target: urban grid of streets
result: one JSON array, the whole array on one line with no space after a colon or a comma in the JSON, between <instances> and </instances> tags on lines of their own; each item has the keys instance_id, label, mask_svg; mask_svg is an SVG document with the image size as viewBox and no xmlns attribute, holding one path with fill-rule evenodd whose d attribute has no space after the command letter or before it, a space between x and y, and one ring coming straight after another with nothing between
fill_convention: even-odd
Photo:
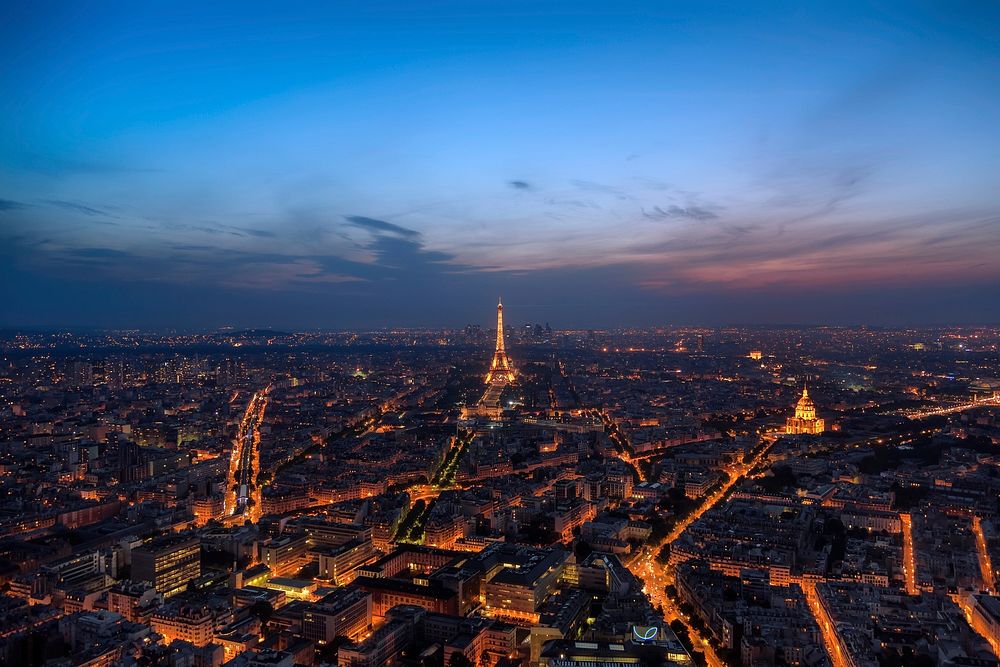
<instances>
[{"instance_id":1,"label":"urban grid of streets","mask_svg":"<svg viewBox=\"0 0 1000 667\"><path fill-rule=\"evenodd\" d=\"M647 542L625 565L644 585L643 590L654 605L662 609L666 624L679 619L686 626L693 649L703 651L708 667L724 667L724 662L719 659L709 641L691 624L686 622L688 618L666 594L667 587L673 584L673 573L657 558L661 551L677 539L691 523L726 497L730 489L762 460L769 447L764 445L748 461L725 468L728 479L718 490L706 497L697 509L679 521L666 536L656 542ZM622 460L631 465L633 460L627 453L630 448L626 438L606 413L600 410L599 415L605 423L617 445Z\"/></svg>"},{"instance_id":2,"label":"urban grid of streets","mask_svg":"<svg viewBox=\"0 0 1000 667\"><path fill-rule=\"evenodd\" d=\"M731 488L764 460L774 439L770 439L746 461L724 468L728 479L722 486L705 498L697 508L681 520L660 540L648 542L624 564L643 584L643 591L654 605L661 608L666 624L679 620L687 630L693 651L702 651L708 667L726 667L726 663L718 657L710 641L691 623L689 618L667 594L667 589L674 584L674 572L658 558L661 551L680 537L689 525L726 498ZM261 439L260 430L271 389L270 385L252 395L240 424L231 457L229 493L225 513L230 520L259 520L261 509L261 488L258 482ZM454 440L448 454L430 483L415 484L407 488L412 501L425 501L420 518L425 519L431 503L445 490L456 488L454 474L461 455L474 437L472 432L461 432ZM824 645L835 667L844 667L846 661L833 635L830 621L818 601L813 582L799 581L822 634ZM905 586L910 595L918 594L910 515L903 512L900 516L902 522ZM630 455L631 445L612 418L605 411L594 409L591 413L601 418L617 447L619 459L634 468L638 477L645 480L641 467L635 465L639 459ZM994 396L952 407L909 414L911 420L965 411L979 406L997 404L1000 396ZM979 521L975 516L973 526L977 540L977 550L984 572L992 572ZM413 526L416 539L404 536L404 541L419 541L420 526ZM986 586L995 591L991 577ZM881 439L865 444L884 444ZM911 439L899 439L899 444L908 443Z\"/></svg>"},{"instance_id":3,"label":"urban grid of streets","mask_svg":"<svg viewBox=\"0 0 1000 667\"><path fill-rule=\"evenodd\" d=\"M260 515L260 487L258 480L261 439L259 428L263 420L271 387L269 386L253 395L241 421L231 457L227 502L225 514L233 520L244 519L256 522ZM718 490L706 498L697 509L682 520L660 541L646 544L626 565L634 575L644 583L643 590L653 604L662 608L666 623L680 619L688 620L666 594L666 587L673 582L672 574L656 558L659 551L677 539L690 524L724 498L732 486L759 462L767 452L767 447L762 447L749 461L726 469L729 480ZM426 502L424 512L443 490L454 488L454 471L461 453L471 440L471 431L457 436L447 457L431 483L414 485L408 488L412 501L422 500ZM692 625L685 623L692 641L696 648L703 651L709 667L725 667L708 642ZM624 438L616 428L611 431L614 438ZM631 465L631 459L623 452L622 459ZM601 417L611 422L606 414L601 412Z\"/></svg>"},{"instance_id":4,"label":"urban grid of streets","mask_svg":"<svg viewBox=\"0 0 1000 667\"><path fill-rule=\"evenodd\" d=\"M696 509L677 523L666 536L658 541L647 543L624 565L645 584L643 590L653 604L661 608L667 624L679 619L688 633L693 650L702 650L708 667L725 667L725 663L718 657L710 641L691 623L689 618L667 594L667 587L674 585L674 572L657 558L663 549L680 537L689 525L725 498L732 487L764 460L774 439L770 439L766 445L753 454L749 461L725 468L728 479L720 488L705 498ZM801 586L822 635L824 646L835 667L844 667L848 664L834 635L830 620L823 609L816 594L814 582L802 579L796 582ZM920 594L916 582L916 567L912 535L912 523L909 513L901 513L905 586L907 593L911 595ZM637 476L645 482L641 467L634 465L639 459L629 454L632 448L626 436L608 414L602 410L592 410L592 414L601 418L616 445L619 457L622 461L635 468ZM967 411L980 406L998 404L1000 395L994 394L989 397L946 408L907 413L910 419L915 420ZM996 591L992 577L992 568L982 531L979 516L974 516L972 525L976 537L977 551L988 590ZM898 437L891 441L880 438L853 445L907 445L916 437Z\"/></svg>"},{"instance_id":5,"label":"urban grid of streets","mask_svg":"<svg viewBox=\"0 0 1000 667\"><path fill-rule=\"evenodd\" d=\"M769 449L770 442L753 454L749 460L725 469L728 479L720 488L705 498L696 509L677 523L666 536L657 541L648 542L624 564L644 584L643 591L654 605L661 609L666 623L680 621L686 627L693 649L703 652L708 667L726 667L707 637L703 636L667 594L667 588L674 583L673 571L659 560L658 555L681 535L689 525L726 498L729 491L764 459ZM257 482L261 441L259 429L263 419L270 390L269 386L253 395L242 418L234 446L230 471L231 506L227 501L226 515L235 519L241 518L258 521L260 513L260 487ZM472 432L465 432L457 436L445 460L431 482L426 484L415 484L408 488L412 501L425 500L424 517L430 504L445 490L455 488L454 473L461 455L472 439ZM835 667L841 667L846 663L839 646L833 638L829 620L820 606L813 582L800 581L823 637L825 647ZM918 594L910 515L903 512L901 516L903 528L904 572L907 592L912 595ZM638 460L629 455L627 438L605 412L596 409L593 413L603 420L619 450L619 459L634 467L640 479L644 478L640 468L633 465ZM965 411L977 406L996 403L999 397L995 396L954 407L923 412L911 415L913 419ZM973 522L983 572L992 572L978 517ZM987 583L989 589L996 590L991 578Z\"/></svg>"},{"instance_id":6,"label":"urban grid of streets","mask_svg":"<svg viewBox=\"0 0 1000 667\"><path fill-rule=\"evenodd\" d=\"M263 514L292 519L356 501L380 511L381 552L409 544L474 551L491 538L585 554L614 522L641 520L633 528L652 537L617 551L657 614L642 623L669 624L699 665L731 667L740 645L722 643L720 630L690 609L701 565L675 569L668 556L684 542L684 559L699 542L710 555L713 539L698 524L719 521L737 489L742 500L733 513L757 521L758 535L768 520L749 513L770 497L812 505L824 491L893 506L891 531L870 526L868 538L831 503L804 513L816 535L802 551L806 558L842 543L889 545L871 562L922 602L965 615L964 633L975 636L979 600L996 590L997 522L989 512L998 434L993 356L964 372L974 380L953 381L950 355L927 358L913 349L917 334L893 345L890 354L906 356L894 366L851 335L834 350L853 350L838 382L821 381L822 411L837 426L817 437L796 437L788 407L797 383L822 356L813 351L807 365L794 366L778 352L763 360L745 333L709 354L686 357L675 351L608 353L587 333L554 340L526 328L525 358L511 388L491 386L484 402L482 378L467 349L490 335L475 330L458 338L464 349L448 350L437 335L413 352L416 366L398 351L388 362L366 347L344 353L299 352L297 338L282 351L231 357L227 350L244 340L222 339L226 352L215 356L110 354L107 359L24 357L10 374L25 380L8 415L20 434L51 421L53 431L100 433L88 419L93 403L130 427L135 449L109 437L105 452L84 440L75 475L85 466L93 480L127 479L137 507L159 513L163 504L193 509L197 527L219 520L231 530L254 536ZM863 629L867 619L845 619L836 591L850 591L864 573L840 554L820 564L793 569L787 582L800 586L805 603L788 616L808 625L802 644L829 656L832 667L844 667L857 651L840 629L846 624ZM951 513L961 565L976 582L942 593L934 567L938 506ZM462 523L457 505L484 492L510 501L496 525ZM3 464L58 484L67 471L32 468L44 446L32 441L32 446L10 447ZM163 499L164 480L197 479L187 496ZM53 420L49 385L73 400L64 418ZM307 580L316 576L291 557L281 571ZM742 596L749 607L762 607L743 587L748 579L719 594ZM979 504L970 513L960 502L983 488ZM190 441L187 467L173 451ZM663 371L662 354L686 371ZM593 635L580 624L564 640ZM590 625L607 631L600 607ZM503 609L483 607L484 615L503 619ZM413 343L412 334L388 341L391 346ZM633 495L625 493L630 469L634 475ZM136 407L114 407L119 395ZM57 442L49 456L66 456ZM495 465L509 454L512 466ZM427 362L432 371L415 374Z\"/></svg>"}]
</instances>

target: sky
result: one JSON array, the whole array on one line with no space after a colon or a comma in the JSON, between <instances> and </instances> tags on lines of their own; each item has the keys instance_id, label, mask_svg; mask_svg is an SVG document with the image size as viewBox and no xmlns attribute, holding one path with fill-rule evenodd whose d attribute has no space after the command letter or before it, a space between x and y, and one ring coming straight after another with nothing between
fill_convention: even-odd
<instances>
[{"instance_id":1,"label":"sky","mask_svg":"<svg viewBox=\"0 0 1000 667\"><path fill-rule=\"evenodd\" d=\"M4 2L0 26L0 326L212 329L220 326L325 329L490 324L502 295L508 323L549 322L555 328L698 324L814 324L933 325L1000 322L1000 2L516 2L367 2Z\"/></svg>"}]
</instances>

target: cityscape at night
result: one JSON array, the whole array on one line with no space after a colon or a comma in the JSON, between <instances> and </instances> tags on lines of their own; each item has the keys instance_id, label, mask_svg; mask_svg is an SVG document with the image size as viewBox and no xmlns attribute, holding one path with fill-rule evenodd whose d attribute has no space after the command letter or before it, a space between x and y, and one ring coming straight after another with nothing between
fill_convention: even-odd
<instances>
[{"instance_id":1,"label":"cityscape at night","mask_svg":"<svg viewBox=\"0 0 1000 667\"><path fill-rule=\"evenodd\" d=\"M1000 667L1000 12L997 2L501 3L451 0L425 3L4 3L0 19L0 666L53 667Z\"/></svg>"}]
</instances>

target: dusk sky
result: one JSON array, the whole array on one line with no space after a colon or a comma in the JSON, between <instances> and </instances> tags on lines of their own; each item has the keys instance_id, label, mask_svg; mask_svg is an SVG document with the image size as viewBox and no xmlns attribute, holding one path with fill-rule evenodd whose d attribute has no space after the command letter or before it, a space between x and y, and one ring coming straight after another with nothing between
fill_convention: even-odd
<instances>
[{"instance_id":1,"label":"dusk sky","mask_svg":"<svg viewBox=\"0 0 1000 667\"><path fill-rule=\"evenodd\" d=\"M587 3L486 2L148 3L4 2L0 31L0 326L360 328L364 327L489 325L502 294L509 323L550 322L553 327L748 323L915 325L1000 322L1000 2Z\"/></svg>"}]
</instances>

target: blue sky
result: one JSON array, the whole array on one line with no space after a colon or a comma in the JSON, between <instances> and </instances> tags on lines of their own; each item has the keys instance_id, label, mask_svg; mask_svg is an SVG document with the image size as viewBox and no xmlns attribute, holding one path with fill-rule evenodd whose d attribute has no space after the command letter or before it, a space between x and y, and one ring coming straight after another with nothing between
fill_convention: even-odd
<instances>
[{"instance_id":1,"label":"blue sky","mask_svg":"<svg viewBox=\"0 0 1000 667\"><path fill-rule=\"evenodd\" d=\"M682 323L845 323L906 324L997 321L1000 291L1000 3L912 3L244 3L7 3L0 28L0 275L0 325L359 327L488 323L496 296L503 293L511 321L551 321L555 327Z\"/></svg>"}]
</instances>

